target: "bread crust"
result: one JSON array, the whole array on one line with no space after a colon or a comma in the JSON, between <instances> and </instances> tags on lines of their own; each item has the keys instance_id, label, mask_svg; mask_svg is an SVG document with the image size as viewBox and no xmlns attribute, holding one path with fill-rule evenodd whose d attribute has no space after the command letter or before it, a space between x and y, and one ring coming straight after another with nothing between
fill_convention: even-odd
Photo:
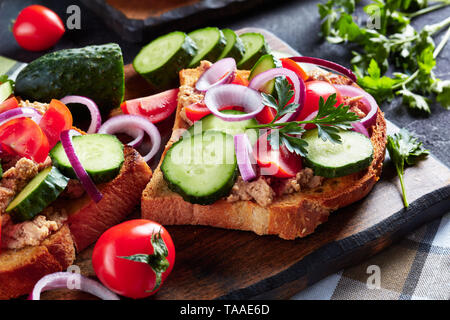
<instances>
[{"instance_id":1,"label":"bread crust","mask_svg":"<svg viewBox=\"0 0 450 320\"><path fill-rule=\"evenodd\" d=\"M141 206L142 218L154 220L165 225L202 225L230 229L252 231L260 235L277 235L282 238L290 240L310 234L322 223L327 221L330 212L364 198L370 191L378 180L380 176L385 155L386 137L386 123L382 111L378 109L376 122L370 129L372 133L371 139L374 149L374 157L371 165L363 171L340 178L326 179L322 186L312 189L275 198L274 202L265 208L251 201L244 201L228 202L224 200L220 200L211 205L204 206L190 203L183 200L181 196L169 189L160 168L164 155L178 136L177 129L186 129L187 125L180 116L182 106L179 102L172 136L166 147L162 158L150 181L142 195ZM198 69L185 69L180 72L180 85L193 85L200 75ZM248 75L248 71L239 71L243 76Z\"/></svg>"},{"instance_id":2,"label":"bread crust","mask_svg":"<svg viewBox=\"0 0 450 320\"><path fill-rule=\"evenodd\" d=\"M65 270L75 261L75 254L94 242L108 228L124 220L138 204L143 190L151 178L152 173L150 168L137 151L125 145L124 152L125 161L118 176L111 181L98 187L104 196L99 203L94 203L87 194L81 198L73 200L60 199L51 205L57 210L63 208L69 216L67 221L58 231L51 235L38 246L30 246L17 250L3 250L0 254L0 299L9 299L30 293L36 282L47 274Z\"/></svg>"}]
</instances>

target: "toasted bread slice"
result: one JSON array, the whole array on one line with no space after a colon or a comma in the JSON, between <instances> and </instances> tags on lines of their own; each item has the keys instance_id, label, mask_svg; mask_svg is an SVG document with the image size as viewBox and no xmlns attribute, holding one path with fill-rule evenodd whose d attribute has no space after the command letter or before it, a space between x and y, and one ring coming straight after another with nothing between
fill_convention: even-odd
<instances>
[{"instance_id":1,"label":"toasted bread slice","mask_svg":"<svg viewBox=\"0 0 450 320\"><path fill-rule=\"evenodd\" d=\"M88 195L72 200L59 199L51 205L57 211L63 208L68 215L68 220L59 230L51 235L38 246L30 246L17 250L3 250L0 254L0 299L7 299L17 297L29 293L37 281L47 274L64 270L74 262L76 251L80 251L96 241L99 236L108 228L124 220L139 203L142 191L150 180L152 174L151 170L138 152L129 146L125 146L124 151L125 161L118 176L112 181L99 186L103 196L102 200L96 203L91 200Z\"/></svg>"},{"instance_id":2,"label":"toasted bread slice","mask_svg":"<svg viewBox=\"0 0 450 320\"><path fill-rule=\"evenodd\" d=\"M374 148L374 156L372 164L366 170L347 176L325 180L323 186L275 198L274 202L267 207L263 207L252 201L243 201L229 202L224 199L213 204L204 206L190 203L183 200L181 196L169 189L160 169L162 159L151 180L142 195L141 209L143 218L155 220L165 225L203 225L231 229L252 231L260 235L274 234L284 239L293 239L311 234L317 226L326 221L331 211L348 205L366 196L379 178L385 154L386 134L386 123L382 112L378 109L376 124L371 128L372 132L371 140ZM199 68L195 69L187 69L180 72L180 86L193 86L203 71ZM166 146L165 152L179 136L178 129L186 129L188 125L181 116L182 105L179 101L172 137ZM248 71L238 71L242 77L248 77Z\"/></svg>"}]
</instances>

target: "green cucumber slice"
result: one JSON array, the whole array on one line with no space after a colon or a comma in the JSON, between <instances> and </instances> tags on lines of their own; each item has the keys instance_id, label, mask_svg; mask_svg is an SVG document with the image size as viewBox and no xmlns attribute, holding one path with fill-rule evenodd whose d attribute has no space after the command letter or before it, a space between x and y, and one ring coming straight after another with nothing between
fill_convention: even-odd
<instances>
[{"instance_id":1,"label":"green cucumber slice","mask_svg":"<svg viewBox=\"0 0 450 320\"><path fill-rule=\"evenodd\" d=\"M246 133L252 145L257 142L258 136L258 130L254 129L246 129L246 127L256 125L259 123L253 118L248 120L238 121L225 121L219 118L212 114L206 116L200 120L195 122L187 131L189 134L189 136L210 130L214 130L223 132L233 136L240 133ZM222 112L225 114L243 114L246 113L241 111L235 110L224 110L220 112ZM182 136L185 137L186 133Z\"/></svg>"},{"instance_id":2,"label":"green cucumber slice","mask_svg":"<svg viewBox=\"0 0 450 320\"><path fill-rule=\"evenodd\" d=\"M10 215L14 222L21 222L29 220L33 218L56 199L67 186L69 179L60 173L60 172L57 168L52 166L43 170L30 181L25 187L13 200L8 206L6 210Z\"/></svg>"},{"instance_id":3,"label":"green cucumber slice","mask_svg":"<svg viewBox=\"0 0 450 320\"><path fill-rule=\"evenodd\" d=\"M114 135L100 134L88 134L90 135L74 136L72 140L76 153L85 170L96 184L108 182L116 177L120 170L124 161L123 145ZM61 143L59 141L54 148L49 152L54 165L58 167L63 174L71 178L76 179L77 177L72 167Z\"/></svg>"},{"instance_id":4,"label":"green cucumber slice","mask_svg":"<svg viewBox=\"0 0 450 320\"><path fill-rule=\"evenodd\" d=\"M0 103L4 102L13 92L13 90L10 82L8 81L3 83L0 86Z\"/></svg>"},{"instance_id":5,"label":"green cucumber slice","mask_svg":"<svg viewBox=\"0 0 450 320\"><path fill-rule=\"evenodd\" d=\"M308 144L307 148L308 153L305 159L305 164L313 169L315 175L331 178L345 176L362 170L368 167L372 163L373 157L373 147L371 141L364 135L354 131L339 131L342 141L341 145L328 141L324 141L318 137L318 130L314 129L306 132L302 137Z\"/></svg>"},{"instance_id":6,"label":"green cucumber slice","mask_svg":"<svg viewBox=\"0 0 450 320\"><path fill-rule=\"evenodd\" d=\"M222 132L216 131L209 131L196 135L186 139L181 139L172 145L166 154L161 167L165 180L168 182L169 188L183 197L185 201L204 205L211 204L223 197L228 195L235 181L237 174L237 164L234 149L234 144L233 137Z\"/></svg>"},{"instance_id":7,"label":"green cucumber slice","mask_svg":"<svg viewBox=\"0 0 450 320\"><path fill-rule=\"evenodd\" d=\"M187 35L192 38L196 45L198 49L197 54L193 58L189 65L191 68L199 66L201 60L207 60L211 62L216 62L226 46L226 39L224 35L221 30L215 27L206 27L206 28L195 30Z\"/></svg>"},{"instance_id":8,"label":"green cucumber slice","mask_svg":"<svg viewBox=\"0 0 450 320\"><path fill-rule=\"evenodd\" d=\"M169 89L178 86L178 74L180 70L186 68L197 52L197 48L194 41L183 32L175 31L157 38L144 47L135 58L133 62L134 69L150 83L154 87L161 90Z\"/></svg>"},{"instance_id":9,"label":"green cucumber slice","mask_svg":"<svg viewBox=\"0 0 450 320\"><path fill-rule=\"evenodd\" d=\"M258 33L243 33L240 37L244 45L245 53L242 59L238 62L237 67L243 70L250 70L258 60L262 56L266 54L271 53L263 35Z\"/></svg>"},{"instance_id":10,"label":"green cucumber slice","mask_svg":"<svg viewBox=\"0 0 450 320\"><path fill-rule=\"evenodd\" d=\"M267 54L260 57L251 70L249 77L249 81L250 81L257 75L261 73L274 68L281 67L281 63L271 54ZM275 83L275 79L274 79L270 81L269 81L261 88L259 90L268 94L272 94L274 90Z\"/></svg>"},{"instance_id":11,"label":"green cucumber slice","mask_svg":"<svg viewBox=\"0 0 450 320\"><path fill-rule=\"evenodd\" d=\"M230 57L234 58L236 62L239 62L243 57L245 52L245 48L243 43L242 41L236 34L233 30L229 29L222 29L222 31L226 39L226 45L224 49L218 59L218 60L222 59L226 57Z\"/></svg>"}]
</instances>

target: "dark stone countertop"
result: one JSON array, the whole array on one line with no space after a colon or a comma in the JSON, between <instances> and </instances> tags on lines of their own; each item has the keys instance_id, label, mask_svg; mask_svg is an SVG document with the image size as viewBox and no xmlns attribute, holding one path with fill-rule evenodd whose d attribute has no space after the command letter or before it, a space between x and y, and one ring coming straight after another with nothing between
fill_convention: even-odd
<instances>
[{"instance_id":1,"label":"dark stone countertop","mask_svg":"<svg viewBox=\"0 0 450 320\"><path fill-rule=\"evenodd\" d=\"M349 50L343 45L334 45L324 42L319 36L320 25L317 10L318 1L310 0L301 1L282 1L270 2L261 8L230 17L225 16L219 20L211 23L221 27L229 27L235 29L246 27L257 27L264 28L274 33L304 55L314 56L332 60L342 64L348 66L351 55ZM143 44L129 43L119 38L113 31L109 30L97 16L77 1L69 0L50 0L46 1L32 0L0 0L0 54L20 61L29 62L43 54L28 52L20 48L16 43L9 29L9 25L23 7L36 3L41 3L56 11L64 20L68 16L65 9L72 4L78 4L81 9L81 30L68 31L61 40L52 50L111 42L118 42L123 49L125 63L130 63ZM433 154L450 167L450 113L438 105L431 106L432 114L428 116L413 114L403 107L400 99L381 105L389 120L416 133ZM450 44L448 43L439 56L435 70L436 76L445 79L450 79ZM443 9L418 18L413 21L413 25L418 28L426 24L436 22L450 16L450 7ZM444 32L434 39L437 44ZM182 25L176 28L183 30Z\"/></svg>"}]
</instances>

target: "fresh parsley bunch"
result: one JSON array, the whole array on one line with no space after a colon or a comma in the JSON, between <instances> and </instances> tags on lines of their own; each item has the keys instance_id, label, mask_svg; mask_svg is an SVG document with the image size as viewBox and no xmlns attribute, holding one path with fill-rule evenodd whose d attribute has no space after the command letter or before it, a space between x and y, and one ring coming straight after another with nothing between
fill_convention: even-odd
<instances>
[{"instance_id":1,"label":"fresh parsley bunch","mask_svg":"<svg viewBox=\"0 0 450 320\"><path fill-rule=\"evenodd\" d=\"M405 104L411 108L430 113L429 102L433 97L445 108L450 109L450 81L437 79L433 72L437 57L447 42L450 36L450 17L438 23L426 26L418 33L410 24L411 19L421 15L450 5L450 0L441 0L429 7L426 0L374 0L363 9L368 14L367 27L362 26L362 22L355 21L352 15L355 11L356 0L331 0L326 3L318 5L320 16L322 20L321 33L330 43L354 43L357 48L353 53L352 63L360 85L380 102L391 99L396 95L401 96ZM432 36L448 27L445 35L436 48ZM391 65L402 72L394 72L392 78L385 75Z\"/></svg>"},{"instance_id":2,"label":"fresh parsley bunch","mask_svg":"<svg viewBox=\"0 0 450 320\"><path fill-rule=\"evenodd\" d=\"M272 95L261 93L265 105L275 110L276 114L274 118L270 123L252 126L247 129L271 129L268 139L272 148L278 149L280 145L285 145L288 150L301 156L306 156L308 143L300 137L306 130L299 124L315 124L318 129L318 136L324 141L329 141L333 143L343 143L339 134L339 130L347 130L352 128L351 123L359 120L358 116L349 110L349 106L340 105L335 107L337 101L336 94L330 95L326 101L320 96L318 114L312 119L307 121L294 121L279 123L275 122L286 114L295 112L299 105L294 103L289 103L294 93L288 81L284 77L275 82L275 88L277 99Z\"/></svg>"}]
</instances>

